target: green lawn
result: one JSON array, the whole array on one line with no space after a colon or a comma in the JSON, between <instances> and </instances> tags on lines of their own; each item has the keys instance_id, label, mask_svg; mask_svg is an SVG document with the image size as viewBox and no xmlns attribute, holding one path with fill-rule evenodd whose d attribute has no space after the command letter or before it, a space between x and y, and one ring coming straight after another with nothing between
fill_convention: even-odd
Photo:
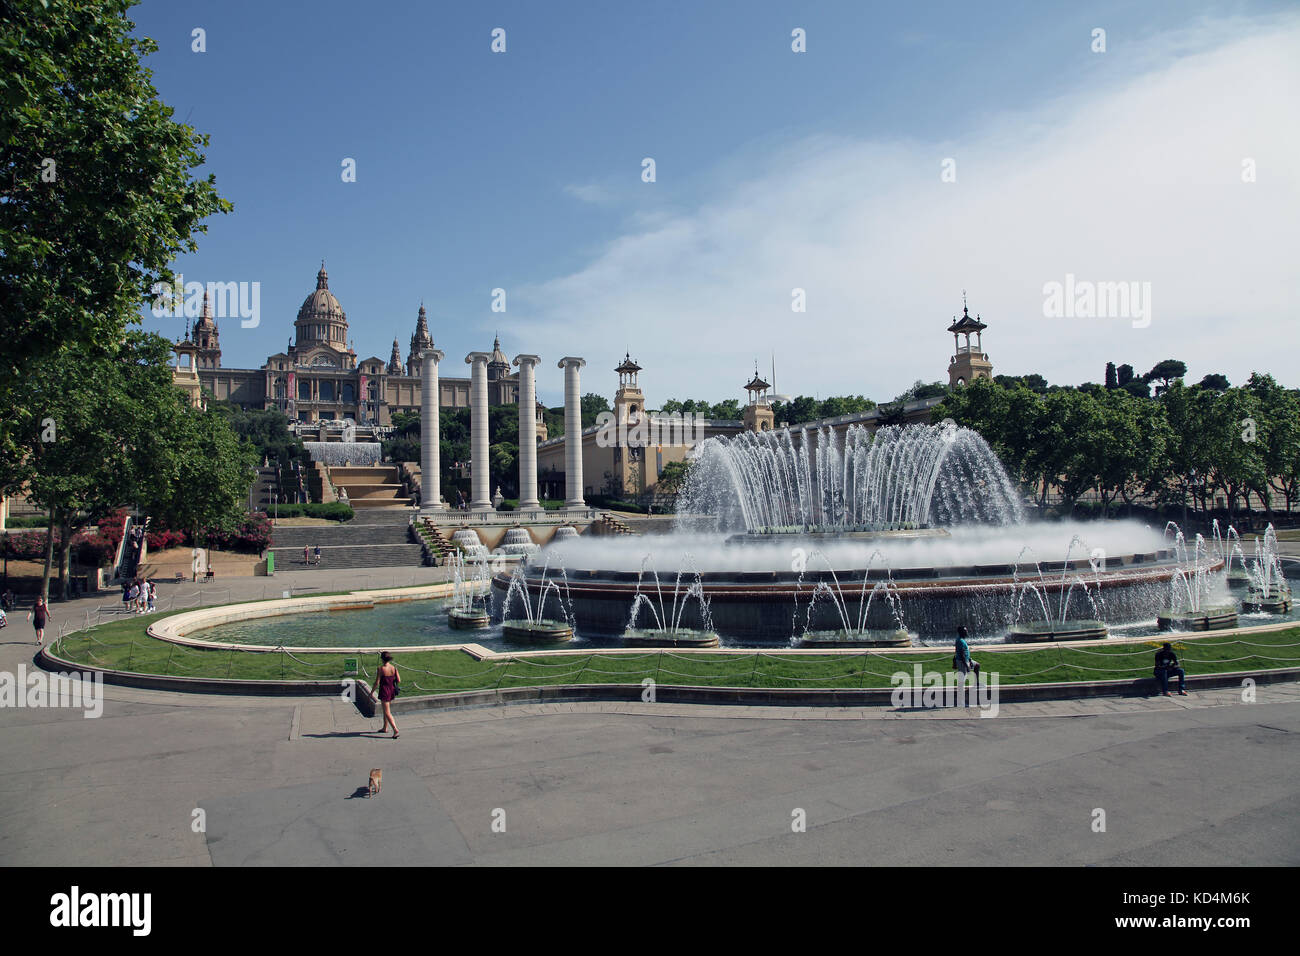
<instances>
[{"instance_id":1,"label":"green lawn","mask_svg":"<svg viewBox=\"0 0 1300 956\"><path fill-rule=\"evenodd\" d=\"M460 650L394 653L407 695L563 683L637 683L649 676L661 684L756 687L890 687L890 674L921 664L923 671L950 671L951 651L945 648L924 655L869 651L850 655L690 654L651 650L636 654L577 653L542 657L513 657L500 661L477 661ZM342 679L345 657L358 657L365 678L375 673L376 655L300 654L191 648L153 639L144 632L150 622L167 615L156 613L108 623L69 636L62 642L60 656L75 662L146 674L263 680ZM1100 644L1084 648L1042 647L974 650L985 673L997 672L1002 684L1137 678L1151 675L1153 654L1160 642L1154 639L1140 644ZM1300 666L1300 626L1279 631L1235 636L1211 635L1181 638L1174 643L1189 675Z\"/></svg>"}]
</instances>

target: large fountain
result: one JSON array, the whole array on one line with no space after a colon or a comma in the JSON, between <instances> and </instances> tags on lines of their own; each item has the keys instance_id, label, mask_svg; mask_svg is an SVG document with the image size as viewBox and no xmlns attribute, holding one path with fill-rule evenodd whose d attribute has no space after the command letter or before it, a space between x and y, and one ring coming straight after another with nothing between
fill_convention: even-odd
<instances>
[{"instance_id":1,"label":"large fountain","mask_svg":"<svg viewBox=\"0 0 1300 956\"><path fill-rule=\"evenodd\" d=\"M564 538L546 548L551 578L561 569L566 602L579 635L619 635L647 605L643 568L682 569L691 554L693 596L710 611L707 629L735 642L873 646L950 639L960 624L981 640L1002 640L1018 627L1022 640L1104 637L1108 626L1151 620L1171 602L1171 579L1188 574L1186 554L1159 532L1133 522L1027 522L1020 495L995 455L976 432L950 425L905 427L779 430L704 441L697 448L673 533L661 535ZM492 579L497 618L507 593L525 591L536 599L552 581L543 582L539 568L530 565ZM1203 553L1192 573L1222 571L1223 556Z\"/></svg>"}]
</instances>

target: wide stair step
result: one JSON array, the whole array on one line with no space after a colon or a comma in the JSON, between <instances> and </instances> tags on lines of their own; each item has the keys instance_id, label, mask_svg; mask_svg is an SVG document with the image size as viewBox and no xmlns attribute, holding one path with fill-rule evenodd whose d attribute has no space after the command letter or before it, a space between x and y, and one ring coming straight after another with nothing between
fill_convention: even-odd
<instances>
[{"instance_id":1,"label":"wide stair step","mask_svg":"<svg viewBox=\"0 0 1300 956\"><path fill-rule=\"evenodd\" d=\"M314 548L310 567L331 570L355 568L406 567L422 566L423 562L423 548L421 544L408 543L404 544L393 544L321 546L320 564L315 564ZM270 549L275 553L275 567L283 571L300 570L308 566L304 560L301 548L275 548Z\"/></svg>"},{"instance_id":2,"label":"wide stair step","mask_svg":"<svg viewBox=\"0 0 1300 956\"><path fill-rule=\"evenodd\" d=\"M397 544L405 544L411 541L406 520L399 524L371 525L342 524L337 527L319 526L276 526L272 533L272 547L279 548L327 546ZM403 517L409 519L409 514Z\"/></svg>"}]
</instances>

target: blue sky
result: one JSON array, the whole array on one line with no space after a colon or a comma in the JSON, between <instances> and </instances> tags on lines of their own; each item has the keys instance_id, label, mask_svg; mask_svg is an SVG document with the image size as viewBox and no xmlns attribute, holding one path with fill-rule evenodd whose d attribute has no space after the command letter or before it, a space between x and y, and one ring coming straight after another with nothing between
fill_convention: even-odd
<instances>
[{"instance_id":1,"label":"blue sky","mask_svg":"<svg viewBox=\"0 0 1300 956\"><path fill-rule=\"evenodd\" d=\"M998 373L1041 372L1054 382L1099 381L1107 359L1146 368L1171 355L1188 361L1191 377L1222 370L1236 383L1255 368L1300 385L1285 364L1242 339L1294 335L1300 154L1295 127L1300 33L1291 3L934 4L798 3L271 3L144 0L130 15L160 49L147 61L164 102L211 139L207 165L235 212L212 220L197 252L176 264L187 280L261 283L261 325L221 322L223 365L254 368L284 346L323 257L360 356L388 356L395 334L405 350L422 299L451 375L499 329L507 354L540 353L540 398L560 402L559 356L585 355L584 389L612 393L624 348L642 364L647 399L739 397L754 365L776 361L779 390L795 394L858 394L887 401L915 380L947 378L947 326L965 288L990 327L984 342ZM1149 326L1103 318L1077 323L1044 318L1042 285L1070 273L1097 280L1151 281L1154 305ZM1259 163L1258 182L1240 183L1241 158ZM806 289L808 312L791 313L792 288ZM957 182L940 182L940 162L956 158ZM807 30L807 53L790 51L793 28ZM642 158L655 158L657 182L641 182ZM494 27L506 29L506 53L489 50ZM491 312L492 289L506 289L507 312ZM357 182L341 181L342 159L356 159ZM1090 50L1093 28L1106 29L1106 53ZM206 30L206 53L191 51L193 28ZM174 339L180 320L146 320Z\"/></svg>"}]
</instances>

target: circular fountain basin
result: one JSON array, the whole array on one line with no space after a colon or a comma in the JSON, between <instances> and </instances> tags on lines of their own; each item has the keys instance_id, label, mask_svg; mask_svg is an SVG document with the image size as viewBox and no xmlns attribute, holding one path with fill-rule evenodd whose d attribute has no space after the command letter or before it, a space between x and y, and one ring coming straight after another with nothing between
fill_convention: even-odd
<instances>
[{"instance_id":1,"label":"circular fountain basin","mask_svg":"<svg viewBox=\"0 0 1300 956\"><path fill-rule=\"evenodd\" d=\"M573 627L565 622L547 619L541 619L531 622L525 619L505 620L502 625L502 636L508 640L529 643L551 643L572 641L574 634Z\"/></svg>"},{"instance_id":2,"label":"circular fountain basin","mask_svg":"<svg viewBox=\"0 0 1300 956\"><path fill-rule=\"evenodd\" d=\"M1166 607L1157 613L1157 625L1160 630L1181 630L1200 631L1226 629L1236 627L1238 622L1238 608L1236 604L1219 604L1197 610L1183 610L1175 611Z\"/></svg>"},{"instance_id":3,"label":"circular fountain basin","mask_svg":"<svg viewBox=\"0 0 1300 956\"><path fill-rule=\"evenodd\" d=\"M1007 643L1026 643L1105 639L1109 633L1109 628L1103 621L1080 619L1061 622L1049 622L1043 621L1019 623L1009 629L1006 636Z\"/></svg>"},{"instance_id":4,"label":"circular fountain basin","mask_svg":"<svg viewBox=\"0 0 1300 956\"><path fill-rule=\"evenodd\" d=\"M1241 611L1246 612L1255 612L1284 613L1290 610L1292 606L1292 596L1288 587L1272 588L1267 596L1261 590L1250 588L1241 603Z\"/></svg>"},{"instance_id":5,"label":"circular fountain basin","mask_svg":"<svg viewBox=\"0 0 1300 956\"><path fill-rule=\"evenodd\" d=\"M807 621L810 602L819 585L825 584L842 596L844 617L851 622L862 620L864 603L878 583L898 600L906 627L924 641L949 639L959 625L970 626L974 634L1001 635L1034 568L1009 563L938 566L837 566L835 570L789 570L791 550L801 546L797 536L786 546L767 542L776 570L756 570L752 565L767 561L762 545L731 549L735 554L754 555L755 560L732 570L700 570L700 589L709 606L713 630L727 640L786 643L803 628L832 631L844 625L833 601L823 599ZM1151 619L1168 599L1170 578L1182 566L1167 549L1108 555L1105 569L1094 569L1087 558L1039 562L1044 579L1032 581L1054 603L1074 587L1074 600L1085 601L1077 589L1079 578L1104 596L1107 621L1124 623ZM561 579L564 601L572 607L574 625L582 634L617 635L624 631L638 594L646 594L651 588L641 571L585 567L567 562L547 570L534 564L523 569L521 584L532 601ZM877 592L864 621L866 629L888 629L896 626L889 600ZM491 581L495 607L504 603L513 576L499 572ZM617 542L629 549L646 546L638 542Z\"/></svg>"},{"instance_id":6,"label":"circular fountain basin","mask_svg":"<svg viewBox=\"0 0 1300 956\"><path fill-rule=\"evenodd\" d=\"M486 609L478 607L468 609L456 607L447 610L448 622L451 627L459 630L480 629L488 627L490 623L490 615Z\"/></svg>"},{"instance_id":7,"label":"circular fountain basin","mask_svg":"<svg viewBox=\"0 0 1300 956\"><path fill-rule=\"evenodd\" d=\"M895 648L912 646L912 635L905 629L869 629L864 631L826 630L805 632L800 638L799 646L805 648L841 649L846 648Z\"/></svg>"},{"instance_id":8,"label":"circular fountain basin","mask_svg":"<svg viewBox=\"0 0 1300 956\"><path fill-rule=\"evenodd\" d=\"M1250 586L1250 578L1248 573L1243 569L1239 567L1235 567L1231 570L1227 572L1226 579L1227 583L1230 588L1238 589Z\"/></svg>"},{"instance_id":9,"label":"circular fountain basin","mask_svg":"<svg viewBox=\"0 0 1300 956\"><path fill-rule=\"evenodd\" d=\"M720 637L716 632L680 628L674 631L668 631L660 629L651 629L629 628L623 632L623 642L626 646L639 647L707 648L720 646Z\"/></svg>"}]
</instances>

